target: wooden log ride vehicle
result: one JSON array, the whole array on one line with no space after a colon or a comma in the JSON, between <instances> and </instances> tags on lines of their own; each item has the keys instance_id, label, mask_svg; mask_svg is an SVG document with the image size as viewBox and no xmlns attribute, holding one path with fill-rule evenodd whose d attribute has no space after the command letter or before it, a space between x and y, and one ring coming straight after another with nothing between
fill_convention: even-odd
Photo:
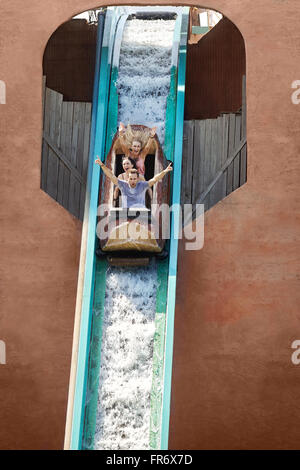
<instances>
[{"instance_id":1,"label":"wooden log ride vehicle","mask_svg":"<svg viewBox=\"0 0 300 470\"><path fill-rule=\"evenodd\" d=\"M169 206L170 190L170 176L168 175L152 187L152 204L148 193L146 193L146 208L121 208L120 196L114 205L114 191L115 187L108 177L101 173L99 200L100 207L105 204L106 210L99 214L99 221L105 228L105 234L100 237L98 231L99 247L96 252L98 256L107 256L110 263L116 265L139 265L148 264L150 256L165 258L168 254L165 249L165 235L169 230L169 211L164 211ZM145 180L149 180L155 175L165 169L168 164L156 133L151 142L145 161ZM119 130L114 136L110 150L106 158L105 165L117 176L124 172L122 165L122 159L124 155L120 141ZM130 125L133 131L144 129L151 131L146 126L138 125Z\"/></svg>"}]
</instances>

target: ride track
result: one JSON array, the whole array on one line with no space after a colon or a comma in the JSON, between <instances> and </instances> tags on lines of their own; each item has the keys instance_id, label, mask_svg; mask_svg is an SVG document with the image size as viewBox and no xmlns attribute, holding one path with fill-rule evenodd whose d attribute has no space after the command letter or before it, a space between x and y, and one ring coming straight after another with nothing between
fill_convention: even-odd
<instances>
[{"instance_id":1,"label":"ride track","mask_svg":"<svg viewBox=\"0 0 300 470\"><path fill-rule=\"evenodd\" d=\"M133 8L109 7L106 11L99 13L92 113L91 139L84 219L83 224L76 307L65 439L65 449L77 450L94 448L98 394L103 316L105 297L107 264L107 260L97 258L95 254L97 213L99 186L99 167L93 164L97 155L106 155L117 127L118 111L118 96L115 84L117 79L122 35L125 23ZM171 237L168 244L169 258L156 262L157 280L155 327L153 350L153 361L149 448L154 449L168 449L172 367L178 243L178 235L180 228L179 212L171 212ZM177 13L173 40L169 95L167 101L164 153L167 159L173 162L173 176L171 180L171 204L180 204L181 170L184 112L185 76L188 21L189 8L181 8Z\"/></svg>"}]
</instances>

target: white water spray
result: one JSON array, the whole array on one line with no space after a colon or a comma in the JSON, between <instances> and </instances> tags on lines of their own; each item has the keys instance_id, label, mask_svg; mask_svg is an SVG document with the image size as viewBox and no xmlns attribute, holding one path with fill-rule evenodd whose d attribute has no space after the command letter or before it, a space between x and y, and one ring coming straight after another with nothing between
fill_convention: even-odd
<instances>
[{"instance_id":1,"label":"white water spray","mask_svg":"<svg viewBox=\"0 0 300 470\"><path fill-rule=\"evenodd\" d=\"M134 124L142 124L150 127L157 126L157 133L161 143L164 143L164 135L167 97L169 92L172 48L175 21L169 20L154 20L150 21L132 20L126 22L122 41L118 82L119 102L119 121Z\"/></svg>"}]
</instances>

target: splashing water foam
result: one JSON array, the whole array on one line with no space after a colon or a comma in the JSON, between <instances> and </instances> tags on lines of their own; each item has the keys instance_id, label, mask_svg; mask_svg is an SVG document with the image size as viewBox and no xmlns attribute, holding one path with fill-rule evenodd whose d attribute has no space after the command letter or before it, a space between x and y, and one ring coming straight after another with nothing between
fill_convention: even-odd
<instances>
[{"instance_id":1,"label":"splashing water foam","mask_svg":"<svg viewBox=\"0 0 300 470\"><path fill-rule=\"evenodd\" d=\"M119 120L125 123L142 124L150 127L157 126L157 133L162 144L164 140L166 103L170 85L170 76L173 36L175 21L171 20L154 20L150 21L132 20L126 23L122 40L120 59L119 76L117 84L119 95Z\"/></svg>"},{"instance_id":2,"label":"splashing water foam","mask_svg":"<svg viewBox=\"0 0 300 470\"><path fill-rule=\"evenodd\" d=\"M99 384L95 442L95 449L118 450L149 449L150 417L150 397L152 378L153 336L154 338L157 282L156 264L153 260L147 268L109 268L107 274ZM125 25L121 48L119 75L117 86L119 95L119 121L158 127L158 133L161 143L164 139L166 102L169 91L172 45L175 20L129 20Z\"/></svg>"}]
</instances>

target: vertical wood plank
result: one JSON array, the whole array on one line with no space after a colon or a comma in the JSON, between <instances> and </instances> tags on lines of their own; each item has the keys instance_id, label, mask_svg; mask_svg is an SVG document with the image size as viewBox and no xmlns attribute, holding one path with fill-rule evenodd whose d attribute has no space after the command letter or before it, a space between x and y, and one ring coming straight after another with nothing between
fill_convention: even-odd
<instances>
[{"instance_id":1,"label":"vertical wood plank","mask_svg":"<svg viewBox=\"0 0 300 470\"><path fill-rule=\"evenodd\" d=\"M219 165L218 170L220 170L222 166L224 159L223 161L224 156L223 154L224 150L223 141L224 136L223 135L224 119L223 115L218 118L219 122L219 151ZM218 190L220 194L220 200L226 197L226 176L224 172L223 174L220 178L220 182L218 185Z\"/></svg>"},{"instance_id":2,"label":"vertical wood plank","mask_svg":"<svg viewBox=\"0 0 300 470\"><path fill-rule=\"evenodd\" d=\"M217 130L218 132L217 125L217 119L211 119L211 142L210 163L210 171L211 179L213 179L216 174L218 169L218 165L217 156L218 156L217 151L218 153L217 146L217 137L218 139Z\"/></svg>"},{"instance_id":3,"label":"vertical wood plank","mask_svg":"<svg viewBox=\"0 0 300 470\"><path fill-rule=\"evenodd\" d=\"M61 142L61 129L62 111L63 95L59 93L57 93L56 102L56 113L55 122L56 120L55 129L54 142L58 148L60 148ZM56 187L57 185L56 192L56 199L57 201L58 184L59 178L59 167L61 163L60 159L56 154L56 166L55 164L56 169Z\"/></svg>"},{"instance_id":4,"label":"vertical wood plank","mask_svg":"<svg viewBox=\"0 0 300 470\"><path fill-rule=\"evenodd\" d=\"M211 156L212 150L212 119L207 119L205 123L205 151L204 156L205 154L204 161L204 191L206 188L210 183L213 177L212 176ZM209 193L206 198L206 203L208 208L210 208L210 193Z\"/></svg>"},{"instance_id":5,"label":"vertical wood plank","mask_svg":"<svg viewBox=\"0 0 300 470\"><path fill-rule=\"evenodd\" d=\"M217 119L217 171L219 171L222 165L222 136L222 131L223 119L220 115Z\"/></svg>"},{"instance_id":6,"label":"vertical wood plank","mask_svg":"<svg viewBox=\"0 0 300 470\"><path fill-rule=\"evenodd\" d=\"M44 126L45 112L45 103L46 85L46 77L47 76L43 75L42 80L42 122Z\"/></svg>"},{"instance_id":7,"label":"vertical wood plank","mask_svg":"<svg viewBox=\"0 0 300 470\"><path fill-rule=\"evenodd\" d=\"M70 150L70 157L71 163L76 167L77 165L76 156L76 150L78 142L79 113L79 103L77 102L72 103L73 107L72 118L71 115L71 110L69 115L70 121L70 127L69 125L70 133L70 139L69 141L71 145ZM80 184L76 178L71 171L70 174L69 199L69 210L74 216L79 217L80 193Z\"/></svg>"},{"instance_id":8,"label":"vertical wood plank","mask_svg":"<svg viewBox=\"0 0 300 470\"><path fill-rule=\"evenodd\" d=\"M83 165L83 160L84 142L85 120L85 103L79 103L78 124L78 140L76 150L76 156L77 168L80 174L82 175Z\"/></svg>"},{"instance_id":9,"label":"vertical wood plank","mask_svg":"<svg viewBox=\"0 0 300 470\"><path fill-rule=\"evenodd\" d=\"M202 139L201 132L201 121L195 119L194 124L193 146L192 167L192 172L194 176L191 180L192 189L191 192L192 199L192 203L196 203L198 195L201 190L196 184L198 180L200 185L202 174L200 170L201 164L201 152L200 147L202 143L201 140Z\"/></svg>"},{"instance_id":10,"label":"vertical wood plank","mask_svg":"<svg viewBox=\"0 0 300 470\"><path fill-rule=\"evenodd\" d=\"M79 136L79 129L80 111L81 103L79 102L74 102L73 105L73 118L72 127L71 148L71 161L73 165L77 168L77 152Z\"/></svg>"},{"instance_id":11,"label":"vertical wood plank","mask_svg":"<svg viewBox=\"0 0 300 470\"><path fill-rule=\"evenodd\" d=\"M242 119L241 128L242 138L246 138L246 77L247 76L243 75L242 82ZM241 151L240 172L240 185L244 184L246 182L247 176L247 148L245 145L244 147Z\"/></svg>"},{"instance_id":12,"label":"vertical wood plank","mask_svg":"<svg viewBox=\"0 0 300 470\"><path fill-rule=\"evenodd\" d=\"M82 176L83 166L83 160L84 142L85 120L85 103L78 103L78 139L76 149L76 165L79 172ZM85 186L80 183L79 199L78 208L78 216L82 221L83 217L84 195L83 193Z\"/></svg>"},{"instance_id":13,"label":"vertical wood plank","mask_svg":"<svg viewBox=\"0 0 300 470\"><path fill-rule=\"evenodd\" d=\"M192 187L191 196L192 204L198 203L199 198L204 187L204 168L205 146L205 120L195 120L194 123L193 145L192 170L192 174L191 183Z\"/></svg>"},{"instance_id":14,"label":"vertical wood plank","mask_svg":"<svg viewBox=\"0 0 300 470\"><path fill-rule=\"evenodd\" d=\"M221 116L215 120L214 133L215 131L216 153L216 162L213 174L212 181L220 169L222 165L223 151L223 117ZM210 192L210 204L211 208L214 205L226 196L226 178L224 173L216 183Z\"/></svg>"},{"instance_id":15,"label":"vertical wood plank","mask_svg":"<svg viewBox=\"0 0 300 470\"><path fill-rule=\"evenodd\" d=\"M65 149L67 157L73 164L75 158L72 156L73 126L74 106L74 102L67 102L67 110L66 133L66 149ZM72 214L76 216L76 211L75 206L76 208L75 195L75 186L76 182L75 178L70 170L69 175L69 184L68 205L68 209ZM73 163L72 161L72 157L73 159Z\"/></svg>"},{"instance_id":16,"label":"vertical wood plank","mask_svg":"<svg viewBox=\"0 0 300 470\"><path fill-rule=\"evenodd\" d=\"M212 119L206 119L205 122L205 139L204 162L204 186L203 191L208 186L212 179L211 168L211 161L210 163L211 155L211 137ZM210 194L208 194L205 199L205 211L207 206L208 210L210 207Z\"/></svg>"},{"instance_id":17,"label":"vertical wood plank","mask_svg":"<svg viewBox=\"0 0 300 470\"><path fill-rule=\"evenodd\" d=\"M200 130L199 137L200 141L199 154L199 162L200 166L199 167L199 178L196 177L196 173L193 172L196 178L195 179L195 186L198 187L198 198L204 190L205 188L205 156L206 134L206 124L205 120L201 120L203 121L200 121L200 125L199 130ZM194 184L194 177L193 179L193 186Z\"/></svg>"},{"instance_id":18,"label":"vertical wood plank","mask_svg":"<svg viewBox=\"0 0 300 470\"><path fill-rule=\"evenodd\" d=\"M72 158L72 136L73 116L74 102L66 102L66 117L65 140L65 155L71 162ZM64 181L66 181L66 186L68 189L68 195L63 194L63 199L65 202L68 201L68 205L66 207L69 211L75 215L71 209L73 206L73 200L72 200L74 193L74 178L69 170L68 170L65 175ZM64 192L65 194L65 187Z\"/></svg>"},{"instance_id":19,"label":"vertical wood plank","mask_svg":"<svg viewBox=\"0 0 300 470\"><path fill-rule=\"evenodd\" d=\"M87 178L87 173L89 157L90 143L91 118L92 103L85 103L85 114L84 131L84 135L83 156L83 164L82 175L85 182Z\"/></svg>"},{"instance_id":20,"label":"vertical wood plank","mask_svg":"<svg viewBox=\"0 0 300 470\"><path fill-rule=\"evenodd\" d=\"M212 180L212 169L211 162L212 140L212 119L209 119L205 120L205 170L204 181L205 185L204 190Z\"/></svg>"},{"instance_id":21,"label":"vertical wood plank","mask_svg":"<svg viewBox=\"0 0 300 470\"><path fill-rule=\"evenodd\" d=\"M54 142L58 148L60 148L61 130L61 125L62 109L63 95L60 93L56 93L55 91L56 95L56 99L55 116L55 121L54 138Z\"/></svg>"},{"instance_id":22,"label":"vertical wood plank","mask_svg":"<svg viewBox=\"0 0 300 470\"><path fill-rule=\"evenodd\" d=\"M188 204L192 204L192 198L193 176L193 171L194 149L194 137L195 121L193 120L190 124L188 131L188 165L187 170L189 177L186 187L186 203Z\"/></svg>"},{"instance_id":23,"label":"vertical wood plank","mask_svg":"<svg viewBox=\"0 0 300 470\"><path fill-rule=\"evenodd\" d=\"M49 147L45 140L43 138L42 151L41 174L41 188L46 192L47 182L48 159ZM44 120L43 129L48 135L50 131L49 126L50 128L50 112L51 96L50 89L46 87L45 92L45 107Z\"/></svg>"},{"instance_id":24,"label":"vertical wood plank","mask_svg":"<svg viewBox=\"0 0 300 470\"><path fill-rule=\"evenodd\" d=\"M182 172L181 200L183 204L187 204L192 202L192 183L193 161L194 133L194 121L185 121L184 124L183 147Z\"/></svg>"},{"instance_id":25,"label":"vertical wood plank","mask_svg":"<svg viewBox=\"0 0 300 470\"><path fill-rule=\"evenodd\" d=\"M229 118L228 114L224 114L223 117L223 136L222 140L223 140L222 159L222 166L225 162L228 156L228 142L229 122Z\"/></svg>"},{"instance_id":26,"label":"vertical wood plank","mask_svg":"<svg viewBox=\"0 0 300 470\"><path fill-rule=\"evenodd\" d=\"M239 152L237 156L235 158L233 162L233 191L237 189L239 187L240 183L240 162L241 152ZM238 146L241 140L241 115L236 113L235 137L235 148Z\"/></svg>"},{"instance_id":27,"label":"vertical wood plank","mask_svg":"<svg viewBox=\"0 0 300 470\"><path fill-rule=\"evenodd\" d=\"M59 145L60 141L61 117L61 113L62 95L52 90L51 91L50 120L50 130L49 135L51 140L56 144L54 145ZM58 187L58 167L59 163L57 155L49 148L48 160L47 181L47 193L56 200Z\"/></svg>"},{"instance_id":28,"label":"vertical wood plank","mask_svg":"<svg viewBox=\"0 0 300 470\"><path fill-rule=\"evenodd\" d=\"M63 187L62 204L68 211L69 209L69 201L70 183L70 170L67 168L66 167L63 176Z\"/></svg>"},{"instance_id":29,"label":"vertical wood plank","mask_svg":"<svg viewBox=\"0 0 300 470\"><path fill-rule=\"evenodd\" d=\"M63 154L66 155L66 135L67 129L66 131L67 125L67 104L68 103L64 102L62 104L62 113L61 132L61 147L60 147Z\"/></svg>"},{"instance_id":30,"label":"vertical wood plank","mask_svg":"<svg viewBox=\"0 0 300 470\"><path fill-rule=\"evenodd\" d=\"M187 175L187 164L188 154L187 150L188 144L187 145L188 137L188 129L189 123L192 121L184 121L183 126L182 150L182 154L181 173L181 181L180 196L180 200L181 204L185 204L185 191Z\"/></svg>"},{"instance_id":31,"label":"vertical wood plank","mask_svg":"<svg viewBox=\"0 0 300 470\"><path fill-rule=\"evenodd\" d=\"M69 171L65 166L65 165L61 160L59 163L58 184L58 188L57 201L67 209L69 207L65 205L65 201L64 194L66 181L66 175ZM65 154L66 144L66 129L67 123L66 125L67 115L67 107L65 102L62 103L61 127L60 148L63 154Z\"/></svg>"},{"instance_id":32,"label":"vertical wood plank","mask_svg":"<svg viewBox=\"0 0 300 470\"><path fill-rule=\"evenodd\" d=\"M67 102L65 103L66 107L66 111L65 132L65 148L64 152L69 161L72 161L72 135L73 117L73 113L74 103L72 102Z\"/></svg>"},{"instance_id":33,"label":"vertical wood plank","mask_svg":"<svg viewBox=\"0 0 300 470\"><path fill-rule=\"evenodd\" d=\"M229 134L229 115L224 113L223 118L223 141L222 160L222 164L225 163L225 162L228 157ZM227 193L227 171L228 170L224 171L224 175L226 182L226 195Z\"/></svg>"},{"instance_id":34,"label":"vertical wood plank","mask_svg":"<svg viewBox=\"0 0 300 470\"><path fill-rule=\"evenodd\" d=\"M64 178L65 170L66 169L65 164L61 161L59 161L58 170L57 196L56 199L59 204L63 205ZM62 102L61 117L61 124L60 141L59 145L60 151L61 149L64 154L65 146L65 110L66 112L65 104L66 103Z\"/></svg>"},{"instance_id":35,"label":"vertical wood plank","mask_svg":"<svg viewBox=\"0 0 300 470\"><path fill-rule=\"evenodd\" d=\"M194 121L194 134L193 139L194 143L193 148L192 181L191 179L192 191L192 203L196 203L201 193L203 182L204 175L203 168L203 163L205 140L205 121L197 120L199 121Z\"/></svg>"},{"instance_id":36,"label":"vertical wood plank","mask_svg":"<svg viewBox=\"0 0 300 470\"><path fill-rule=\"evenodd\" d=\"M64 178L65 166L63 162L61 161L59 161L58 170L58 174L57 193L57 199L56 197L57 202L63 205L63 192Z\"/></svg>"},{"instance_id":37,"label":"vertical wood plank","mask_svg":"<svg viewBox=\"0 0 300 470\"><path fill-rule=\"evenodd\" d=\"M211 176L210 181L213 180L220 166L220 162L218 160L218 123L217 119L212 119L211 124L212 122L211 133L212 131L211 140L211 146L210 169L210 174ZM210 191L210 205L212 206L218 202L219 194L217 183Z\"/></svg>"},{"instance_id":38,"label":"vertical wood plank","mask_svg":"<svg viewBox=\"0 0 300 470\"><path fill-rule=\"evenodd\" d=\"M235 135L235 114L231 113L229 115L229 130L228 151L228 157L230 157L231 156L234 149ZM228 167L227 171L227 175L226 192L227 195L231 193L233 188L233 161Z\"/></svg>"},{"instance_id":39,"label":"vertical wood plank","mask_svg":"<svg viewBox=\"0 0 300 470\"><path fill-rule=\"evenodd\" d=\"M187 170L187 160L189 156L188 155L188 128L190 124L191 121L184 121L183 134L182 158L182 168L181 189L181 204L185 204L185 196L186 180L188 179Z\"/></svg>"}]
</instances>

